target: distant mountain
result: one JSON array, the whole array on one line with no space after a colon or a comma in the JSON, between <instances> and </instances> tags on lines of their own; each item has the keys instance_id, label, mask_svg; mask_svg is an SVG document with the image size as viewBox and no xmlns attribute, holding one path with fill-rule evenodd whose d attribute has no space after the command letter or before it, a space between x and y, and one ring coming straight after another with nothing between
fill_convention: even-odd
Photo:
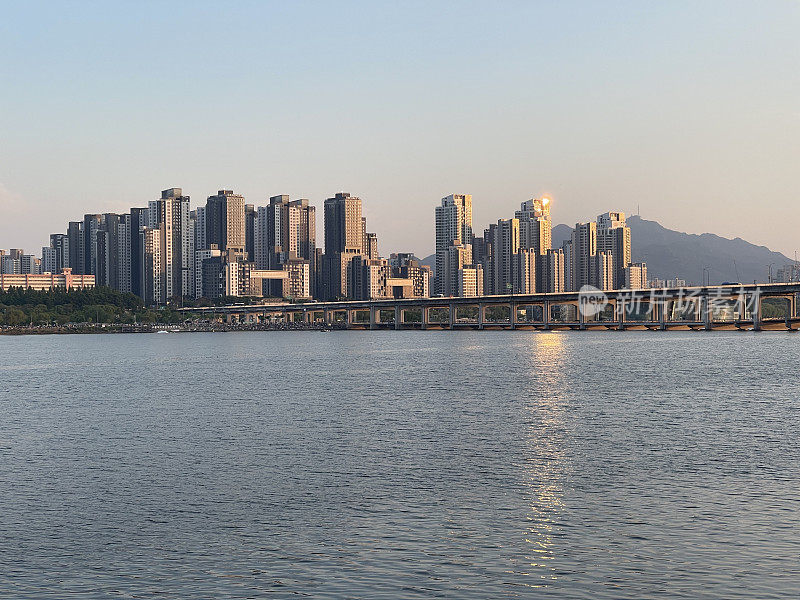
<instances>
[{"instance_id":1,"label":"distant mountain","mask_svg":"<svg viewBox=\"0 0 800 600\"><path fill-rule=\"evenodd\" d=\"M430 266L433 272L435 273L436 263L436 254L432 254L424 258L420 259L421 264Z\"/></svg>"},{"instance_id":2,"label":"distant mountain","mask_svg":"<svg viewBox=\"0 0 800 600\"><path fill-rule=\"evenodd\" d=\"M768 281L769 264L773 264L773 276L777 269L794 261L780 253L771 251L767 247L754 245L740 238L730 239L709 233L699 234L689 234L668 229L656 222L633 216L626 220L631 229L633 262L647 262L649 277L662 279L679 278L698 284L702 282L704 268L709 268L711 283ZM552 247L560 247L563 241L571 237L572 227L562 224L552 228Z\"/></svg>"},{"instance_id":3,"label":"distant mountain","mask_svg":"<svg viewBox=\"0 0 800 600\"><path fill-rule=\"evenodd\" d=\"M560 248L564 241L571 239L572 231L572 227L565 224L559 224L552 228L551 236L552 240L552 248Z\"/></svg>"}]
</instances>

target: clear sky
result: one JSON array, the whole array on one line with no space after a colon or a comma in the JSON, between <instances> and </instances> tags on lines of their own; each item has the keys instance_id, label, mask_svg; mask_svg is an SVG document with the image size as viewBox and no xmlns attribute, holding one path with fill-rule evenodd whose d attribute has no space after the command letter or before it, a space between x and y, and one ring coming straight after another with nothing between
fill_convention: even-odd
<instances>
[{"instance_id":1,"label":"clear sky","mask_svg":"<svg viewBox=\"0 0 800 600\"><path fill-rule=\"evenodd\" d=\"M342 189L362 198L370 230L378 233L381 253L411 250L423 256L433 250L433 209L449 193L472 193L476 231L495 219L511 216L522 200L547 192L554 197L554 222L586 221L607 210L637 211L671 228L745 238L791 255L800 247L800 1L585 2L147 2L0 2L0 248L22 247L39 253L48 236L89 212L120 212L158 197L161 189L181 186L197 206L218 189L233 189L258 206L277 193L308 198L321 209L323 199Z\"/></svg>"}]
</instances>

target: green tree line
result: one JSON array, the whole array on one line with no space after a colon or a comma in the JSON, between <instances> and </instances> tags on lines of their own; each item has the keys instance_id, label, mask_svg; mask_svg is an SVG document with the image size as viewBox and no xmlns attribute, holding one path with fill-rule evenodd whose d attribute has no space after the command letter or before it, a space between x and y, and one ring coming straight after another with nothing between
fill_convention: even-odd
<instances>
[{"instance_id":1,"label":"green tree line","mask_svg":"<svg viewBox=\"0 0 800 600\"><path fill-rule=\"evenodd\" d=\"M0 325L63 325L67 323L96 323L119 324L148 323L175 323L184 319L181 315L171 310L153 310L146 307L140 298L133 294L120 292L107 287L76 289L54 288L46 291L18 288L12 288L7 291L0 291Z\"/></svg>"}]
</instances>

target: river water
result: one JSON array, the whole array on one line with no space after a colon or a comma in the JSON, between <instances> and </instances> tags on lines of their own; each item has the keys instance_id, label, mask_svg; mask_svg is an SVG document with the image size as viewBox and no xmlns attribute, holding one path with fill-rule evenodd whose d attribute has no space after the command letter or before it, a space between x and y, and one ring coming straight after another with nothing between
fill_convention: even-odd
<instances>
[{"instance_id":1,"label":"river water","mask_svg":"<svg viewBox=\"0 0 800 600\"><path fill-rule=\"evenodd\" d=\"M800 589L800 335L788 333L355 331L0 337L0 598L593 598L796 598Z\"/></svg>"}]
</instances>

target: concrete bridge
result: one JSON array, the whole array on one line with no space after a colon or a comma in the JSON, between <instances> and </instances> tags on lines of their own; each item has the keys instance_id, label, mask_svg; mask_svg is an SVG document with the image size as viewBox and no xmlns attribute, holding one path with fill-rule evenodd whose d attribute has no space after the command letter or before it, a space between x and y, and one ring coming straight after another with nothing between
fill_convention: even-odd
<instances>
[{"instance_id":1,"label":"concrete bridge","mask_svg":"<svg viewBox=\"0 0 800 600\"><path fill-rule=\"evenodd\" d=\"M230 323L260 323L299 322L317 326L353 329L490 329L653 330L797 330L800 325L798 310L799 283L729 285L655 289L602 291L592 290L548 294L500 295L473 297L446 297L352 301L232 305L213 307L178 309L184 313L199 318L221 318Z\"/></svg>"}]
</instances>

